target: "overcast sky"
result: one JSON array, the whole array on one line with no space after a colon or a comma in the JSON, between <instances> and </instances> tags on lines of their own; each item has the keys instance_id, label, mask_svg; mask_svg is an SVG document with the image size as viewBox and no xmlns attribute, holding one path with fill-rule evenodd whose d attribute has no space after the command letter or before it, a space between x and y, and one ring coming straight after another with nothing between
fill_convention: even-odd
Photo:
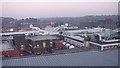
<instances>
[{"instance_id":1,"label":"overcast sky","mask_svg":"<svg viewBox=\"0 0 120 68\"><path fill-rule=\"evenodd\" d=\"M2 16L12 17L17 18L35 17L39 17L37 18L44 17L76 17L90 15L117 15L118 13L118 3L116 2L3 2L2 5Z\"/></svg>"}]
</instances>

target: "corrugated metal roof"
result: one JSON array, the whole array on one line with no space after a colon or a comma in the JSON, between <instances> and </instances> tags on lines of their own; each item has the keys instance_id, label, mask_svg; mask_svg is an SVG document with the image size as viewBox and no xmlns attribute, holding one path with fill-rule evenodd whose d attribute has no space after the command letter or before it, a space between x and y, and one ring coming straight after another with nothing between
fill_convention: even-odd
<instances>
[{"instance_id":1,"label":"corrugated metal roof","mask_svg":"<svg viewBox=\"0 0 120 68\"><path fill-rule=\"evenodd\" d=\"M105 52L93 51L83 52L75 53L63 54L57 55L43 56L31 57L27 58L13 59L7 60L3 60L3 66L117 66L118 64L118 50L114 50L110 51L103 51Z\"/></svg>"}]
</instances>

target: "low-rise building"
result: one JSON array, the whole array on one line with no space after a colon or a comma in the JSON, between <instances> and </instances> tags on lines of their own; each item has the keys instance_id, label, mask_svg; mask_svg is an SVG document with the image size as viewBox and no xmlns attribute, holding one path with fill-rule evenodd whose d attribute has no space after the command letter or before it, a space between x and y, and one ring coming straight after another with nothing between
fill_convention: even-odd
<instances>
[{"instance_id":1,"label":"low-rise building","mask_svg":"<svg viewBox=\"0 0 120 68\"><path fill-rule=\"evenodd\" d=\"M60 49L62 45L61 44L60 40L58 36L46 35L42 35L44 36L36 36L30 37L26 37L28 45L31 49L31 51L35 54L40 54L48 52L46 53L52 53L52 49Z\"/></svg>"}]
</instances>

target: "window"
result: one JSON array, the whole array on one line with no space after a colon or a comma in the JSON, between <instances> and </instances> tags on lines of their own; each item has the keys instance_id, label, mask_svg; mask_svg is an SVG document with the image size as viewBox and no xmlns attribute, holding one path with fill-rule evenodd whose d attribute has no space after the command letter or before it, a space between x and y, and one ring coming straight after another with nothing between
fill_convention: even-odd
<instances>
[{"instance_id":1,"label":"window","mask_svg":"<svg viewBox=\"0 0 120 68\"><path fill-rule=\"evenodd\" d=\"M39 48L39 44L37 44L37 48Z\"/></svg>"},{"instance_id":2,"label":"window","mask_svg":"<svg viewBox=\"0 0 120 68\"><path fill-rule=\"evenodd\" d=\"M20 48L22 51L24 49L24 45L21 45Z\"/></svg>"},{"instance_id":3,"label":"window","mask_svg":"<svg viewBox=\"0 0 120 68\"><path fill-rule=\"evenodd\" d=\"M24 47L24 45L21 45L21 47Z\"/></svg>"},{"instance_id":4,"label":"window","mask_svg":"<svg viewBox=\"0 0 120 68\"><path fill-rule=\"evenodd\" d=\"M50 46L54 45L53 44L52 40L50 43Z\"/></svg>"},{"instance_id":5,"label":"window","mask_svg":"<svg viewBox=\"0 0 120 68\"><path fill-rule=\"evenodd\" d=\"M46 43L44 41L43 46L44 47L46 47Z\"/></svg>"},{"instance_id":6,"label":"window","mask_svg":"<svg viewBox=\"0 0 120 68\"><path fill-rule=\"evenodd\" d=\"M53 42L50 42L51 45Z\"/></svg>"}]
</instances>

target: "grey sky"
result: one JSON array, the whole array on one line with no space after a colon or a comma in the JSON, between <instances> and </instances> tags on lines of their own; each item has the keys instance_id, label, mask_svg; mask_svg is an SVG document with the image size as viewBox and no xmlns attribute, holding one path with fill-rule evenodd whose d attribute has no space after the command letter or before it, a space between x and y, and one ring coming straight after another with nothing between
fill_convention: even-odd
<instances>
[{"instance_id":1,"label":"grey sky","mask_svg":"<svg viewBox=\"0 0 120 68\"><path fill-rule=\"evenodd\" d=\"M75 17L89 15L112 15L116 14L114 15L118 14L118 3L116 2L6 2L2 3L2 16L7 16L17 18L35 17L62 17L60 16L65 17L63 16L68 17L73 16Z\"/></svg>"}]
</instances>

